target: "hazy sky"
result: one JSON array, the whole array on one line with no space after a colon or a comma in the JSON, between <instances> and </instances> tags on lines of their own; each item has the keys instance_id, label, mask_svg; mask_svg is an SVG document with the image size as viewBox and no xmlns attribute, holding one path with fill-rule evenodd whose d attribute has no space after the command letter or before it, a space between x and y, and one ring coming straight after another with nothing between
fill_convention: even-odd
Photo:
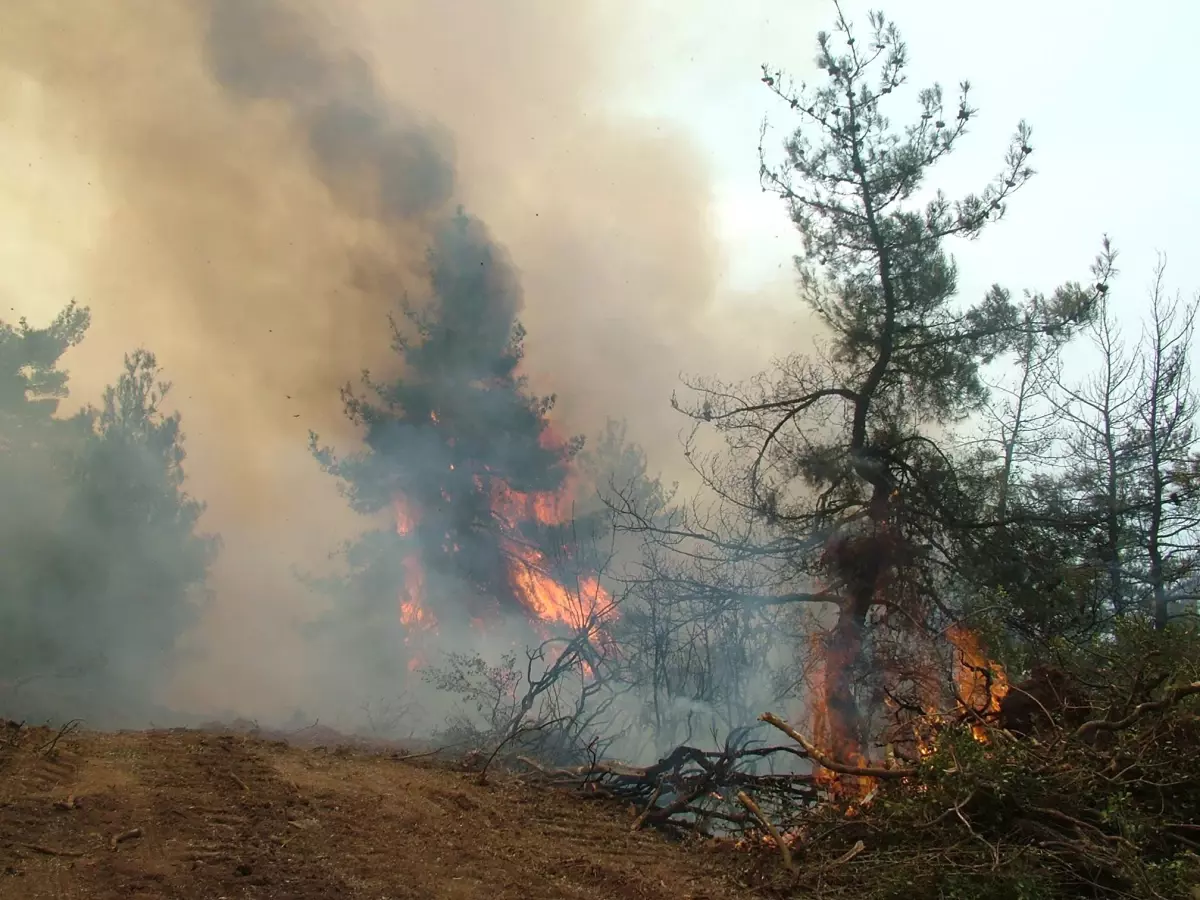
<instances>
[{"instance_id":1,"label":"hazy sky","mask_svg":"<svg viewBox=\"0 0 1200 900\"><path fill-rule=\"evenodd\" d=\"M844 8L858 20L880 5L897 22L910 47L912 83L941 82L950 93L961 79L970 79L980 116L958 152L933 179L949 188L976 188L997 169L1008 136L1022 117L1033 126L1037 176L1011 204L1008 218L974 246L954 248L963 265L963 289L973 291L997 280L1015 289L1049 290L1061 280L1084 277L1104 231L1109 233L1121 254L1121 307L1142 298L1158 250L1169 256L1168 282L1189 294L1200 286L1200 185L1193 162L1199 133L1194 79L1186 78L1200 25L1200 6L1185 0L1150 0L1138 3L1097 0L1011 0L1003 4L964 3L954 0L891 0L884 4L847 0ZM764 114L773 122L774 147L789 126L789 117L757 79L760 63L780 66L801 79L811 74L816 30L832 24L832 3L825 0L693 0L685 16L673 0L649 0L643 19L633 24L622 69L636 74L613 104L682 123L702 143L715 171L719 230L729 245L726 278L730 284L748 288L786 267L797 241L776 199L759 191L756 164L758 128Z\"/></svg>"},{"instance_id":2,"label":"hazy sky","mask_svg":"<svg viewBox=\"0 0 1200 900\"><path fill-rule=\"evenodd\" d=\"M970 78L981 114L958 152L932 179L952 191L979 188L997 168L1008 137L1021 117L1033 125L1037 176L1012 203L1007 220L974 245L953 247L963 266L963 290L974 295L995 280L1015 289L1050 290L1063 279L1084 278L1104 232L1110 233L1121 255L1117 302L1129 313L1143 297L1157 251L1169 255L1168 284L1189 294L1199 287L1200 181L1193 176L1192 158L1200 126L1185 110L1196 105L1192 83L1184 78L1200 20L1200 6L1181 0L1123 3L1116 0L1015 0L990 8L948 0L889 0L884 9L897 21L910 46L914 85L940 80L950 91L961 78ZM769 148L777 148L791 120L758 79L760 63L782 66L800 79L811 74L815 32L833 22L831 0L691 0L684 15L677 0L645 0L619 9L640 11L619 26L627 35L609 62L608 104L684 130L693 137L712 175L713 226L725 244L721 265L725 287L747 293L774 281L773 297L787 296L778 281L790 279L796 236L777 198L760 193L757 178L757 140L764 114L772 123ZM46 315L79 288L70 261L101 224L93 215L99 197L79 193L103 188L85 169L88 161L57 153L25 129L9 133L0 149L0 200L9 223L0 237L0 265L28 273L18 298L9 284L1 291L19 307L44 306ZM874 3L846 0L845 9L861 22Z\"/></svg>"}]
</instances>

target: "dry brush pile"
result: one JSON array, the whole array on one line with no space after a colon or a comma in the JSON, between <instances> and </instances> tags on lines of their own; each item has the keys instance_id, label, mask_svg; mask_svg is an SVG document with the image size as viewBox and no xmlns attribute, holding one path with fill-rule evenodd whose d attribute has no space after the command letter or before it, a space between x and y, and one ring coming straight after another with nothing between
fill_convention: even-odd
<instances>
[{"instance_id":1,"label":"dry brush pile","mask_svg":"<svg viewBox=\"0 0 1200 900\"><path fill-rule=\"evenodd\" d=\"M770 745L749 740L750 731L736 732L718 752L682 746L652 766L638 767L597 760L583 766L554 769L525 758L534 779L623 802L631 808L632 828L651 827L745 852L732 856L747 878L779 896L883 898L1193 898L1200 889L1200 668L1193 635L1141 634L1106 647L1061 660L1063 667L1042 666L1030 679L1014 686L999 711L983 719L972 711L928 718L919 758L909 764L884 750L880 764L850 765L832 758L785 721L768 713L763 719L791 739ZM806 759L806 763L762 773L764 761Z\"/></svg>"}]
</instances>

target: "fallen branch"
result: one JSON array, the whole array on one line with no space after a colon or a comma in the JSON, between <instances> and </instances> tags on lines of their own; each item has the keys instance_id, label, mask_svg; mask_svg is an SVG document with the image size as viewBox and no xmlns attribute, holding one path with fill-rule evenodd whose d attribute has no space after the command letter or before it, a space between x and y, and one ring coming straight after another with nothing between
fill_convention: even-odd
<instances>
[{"instance_id":1,"label":"fallen branch","mask_svg":"<svg viewBox=\"0 0 1200 900\"><path fill-rule=\"evenodd\" d=\"M1200 682L1193 682L1174 689L1161 699L1140 704L1124 717L1118 720L1097 719L1086 722L1076 730L1075 737L1082 740L1097 731L1118 731L1129 727L1145 714L1165 710L1173 706L1186 697L1200 693Z\"/></svg>"},{"instance_id":2,"label":"fallen branch","mask_svg":"<svg viewBox=\"0 0 1200 900\"><path fill-rule=\"evenodd\" d=\"M810 759L829 771L845 775L885 779L901 779L917 776L917 768L892 768L853 766L832 760L789 724L772 713L764 713L758 718L783 732L800 744Z\"/></svg>"},{"instance_id":3,"label":"fallen branch","mask_svg":"<svg viewBox=\"0 0 1200 900\"><path fill-rule=\"evenodd\" d=\"M67 722L60 728L55 736L46 744L39 748L38 753L47 755L53 753L56 749L58 742L64 737L68 735L77 729L81 723L81 719L72 719Z\"/></svg>"},{"instance_id":4,"label":"fallen branch","mask_svg":"<svg viewBox=\"0 0 1200 900\"><path fill-rule=\"evenodd\" d=\"M553 720L531 724L519 724L512 727L507 735L499 742L486 759L476 779L476 783L482 785L486 783L488 769L502 749L511 742L524 735L540 731L568 721L568 717L560 717Z\"/></svg>"},{"instance_id":5,"label":"fallen branch","mask_svg":"<svg viewBox=\"0 0 1200 900\"><path fill-rule=\"evenodd\" d=\"M827 871L840 866L844 865L852 860L858 855L865 850L865 843L860 839L855 843L851 849L821 869Z\"/></svg>"},{"instance_id":6,"label":"fallen branch","mask_svg":"<svg viewBox=\"0 0 1200 900\"><path fill-rule=\"evenodd\" d=\"M658 785L655 789L642 811L636 818L631 827L630 831L638 831L642 826L651 812L654 808L662 792L662 786Z\"/></svg>"},{"instance_id":7,"label":"fallen branch","mask_svg":"<svg viewBox=\"0 0 1200 900\"><path fill-rule=\"evenodd\" d=\"M738 791L737 799L768 833L779 849L784 866L790 871L794 872L795 868L788 845L782 838L778 830L763 813L758 804L743 791Z\"/></svg>"},{"instance_id":8,"label":"fallen branch","mask_svg":"<svg viewBox=\"0 0 1200 900\"><path fill-rule=\"evenodd\" d=\"M819 798L812 774L757 774L746 769L744 763L778 753L804 755L795 746L759 748L744 745L749 730L741 729L733 735L722 750L708 751L682 744L650 766L634 766L614 761L599 761L573 768L550 768L524 755L517 758L553 786L587 789L596 795L631 803L638 812L631 829L636 830L648 825L703 832L711 821L719 821L732 830L741 830L755 823L753 817L738 807L738 794L753 798L764 818L768 815L763 806L811 805Z\"/></svg>"}]
</instances>

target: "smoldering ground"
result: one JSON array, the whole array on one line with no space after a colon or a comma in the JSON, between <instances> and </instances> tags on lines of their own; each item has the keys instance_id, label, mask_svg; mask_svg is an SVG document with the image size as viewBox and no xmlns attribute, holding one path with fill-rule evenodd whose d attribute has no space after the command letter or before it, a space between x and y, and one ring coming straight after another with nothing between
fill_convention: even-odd
<instances>
[{"instance_id":1,"label":"smoldering ground","mask_svg":"<svg viewBox=\"0 0 1200 900\"><path fill-rule=\"evenodd\" d=\"M593 433L608 415L624 417L659 469L673 467L679 422L667 402L680 370L737 374L758 368L777 348L758 334L748 354L734 335L756 333L744 309L728 313L714 303L722 257L710 223L708 174L698 154L662 124L605 114L600 98L613 77L606 52L619 40L625 3L411 2L360 0L334 5L283 0L43 0L5 5L0 14L0 93L7 137L6 214L40 252L14 254L4 282L5 307L43 319L73 296L93 309L89 338L68 359L73 397L85 403L114 375L122 352L143 344L156 352L171 379L187 436L189 489L210 505L203 523L225 542L211 581L214 597L166 696L179 708L272 712L307 704L314 695L304 648L293 627L313 614L312 601L294 584L293 566L317 567L338 541L362 526L306 452L309 429L342 446L354 441L337 390L364 369L393 366L386 318L399 296L424 290L426 252L435 229L459 202L486 222L520 271L529 374L536 389L559 394L558 419L565 430ZM765 312L766 332L780 341L786 332Z\"/></svg>"}]
</instances>

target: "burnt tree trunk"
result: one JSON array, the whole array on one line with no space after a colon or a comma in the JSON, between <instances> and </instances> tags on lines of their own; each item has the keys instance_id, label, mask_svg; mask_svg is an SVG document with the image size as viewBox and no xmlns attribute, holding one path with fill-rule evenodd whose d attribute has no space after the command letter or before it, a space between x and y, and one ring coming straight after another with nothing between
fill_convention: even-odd
<instances>
[{"instance_id":1,"label":"burnt tree trunk","mask_svg":"<svg viewBox=\"0 0 1200 900\"><path fill-rule=\"evenodd\" d=\"M840 760L864 759L866 739L863 727L863 717L855 695L855 680L864 663L864 641L868 614L877 601L893 562L893 544L889 527L890 492L884 483L874 487L869 508L869 526L864 534L839 538L827 551L826 560L832 574L841 587L838 618L832 631L826 653L826 706L830 717L831 749Z\"/></svg>"}]
</instances>

